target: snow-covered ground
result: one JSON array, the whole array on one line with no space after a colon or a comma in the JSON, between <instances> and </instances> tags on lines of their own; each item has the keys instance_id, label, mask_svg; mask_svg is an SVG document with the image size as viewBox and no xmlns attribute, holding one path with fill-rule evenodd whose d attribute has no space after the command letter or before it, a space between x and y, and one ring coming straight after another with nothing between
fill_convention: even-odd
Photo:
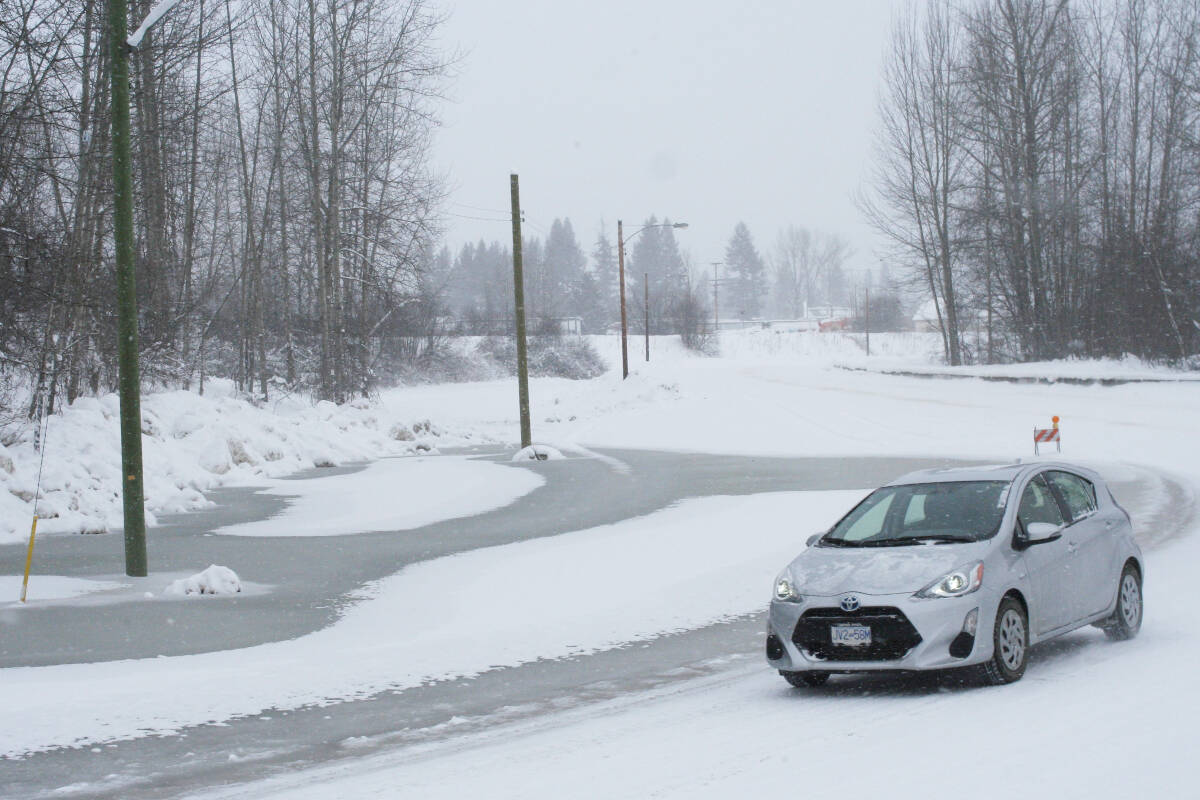
<instances>
[{"instance_id":1,"label":"snow-covered ground","mask_svg":"<svg viewBox=\"0 0 1200 800\"><path fill-rule=\"evenodd\" d=\"M183 391L151 393L143 400L145 476L148 525L159 515L206 507L204 492L219 486L261 485L303 469L480 444L511 444L518 440L516 392L512 380L413 387L383 392L379 403L358 400L342 406L283 395L260 407L238 397L229 381L209 380L204 395ZM676 337L654 337L650 364L633 348L630 380L622 384L609 375L590 381L535 379L532 400L535 440L570 445L584 442L727 452L759 452L771 435L747 435L738 425L719 423L708 408L709 384L733 365L826 367L838 365L879 369L913 368L958 374L1165 379L1194 377L1130 360L948 369L935 366L941 342L936 334L874 334L871 358L865 355L863 334L786 333L750 330L722 333L720 359L701 359L684 352ZM39 467L43 468L38 512L40 535L118 530L122 525L117 397L82 398L48 420L44 461L34 448L32 429L0 450L0 544L26 540L33 512ZM702 408L678 421L690 429L645 441L641 423L625 429L627 411L639 416L647 408L662 412L699 403ZM617 338L590 337L599 354L615 367L620 354ZM762 414L762 408L733 398L732 418ZM786 453L813 452L810 443L790 441L767 451ZM808 411L798 405L780 419L793 427ZM822 385L848 383L846 376L821 371ZM1041 408L1026 425L1045 424L1055 409ZM675 371L685 363L693 377L681 384ZM843 430L846 441L865 435L861 430ZM772 411L762 419L767 426L779 415ZM821 418L811 419L814 428L827 425ZM820 452L841 452L836 446Z\"/></svg>"},{"instance_id":2,"label":"snow-covered ground","mask_svg":"<svg viewBox=\"0 0 1200 800\"><path fill-rule=\"evenodd\" d=\"M27 591L27 602L33 603L82 597L89 594L110 591L124 588L126 584L110 581L81 579L62 576L43 576L35 577L29 584ZM19 598L23 579L23 575L0 575L0 607L6 604L5 601L15 601Z\"/></svg>"},{"instance_id":3,"label":"snow-covered ground","mask_svg":"<svg viewBox=\"0 0 1200 800\"><path fill-rule=\"evenodd\" d=\"M1192 568L1157 559L1150 578L1158 587L1147 598L1160 611L1134 643L1111 644L1097 631L1084 632L1038 650L1024 679L1014 686L984 689L886 679L835 680L821 690L793 690L761 664L753 663L711 677L543 718L220 792L205 792L204 798L254 798L258 800L326 800L337 797L450 799L466 797L511 798L712 798L789 796L917 799L946 794L985 798L1194 798L1189 762L1197 740L1190 717L1198 699L1193 674L1200 647L1188 620L1173 617L1166 609L1173 602L1190 603L1195 594L1173 590L1191 579Z\"/></svg>"},{"instance_id":4,"label":"snow-covered ground","mask_svg":"<svg viewBox=\"0 0 1200 800\"><path fill-rule=\"evenodd\" d=\"M389 404L386 417L379 406L360 400L339 406L295 396L283 396L259 407L237 396L230 381L209 380L204 395L186 391L154 392L143 397L143 445L147 524L155 525L157 515L199 509L209 504L202 493L219 486L266 485L270 479L308 469L396 455L418 454L476 443L469 431L458 436L399 403ZM28 535L39 468L43 467L39 505L38 535L119 530L122 526L120 483L119 403L115 394L98 398L81 398L48 420L43 460L33 446L33 431L28 429L10 446L0 445L0 544L24 540Z\"/></svg>"},{"instance_id":5,"label":"snow-covered ground","mask_svg":"<svg viewBox=\"0 0 1200 800\"><path fill-rule=\"evenodd\" d=\"M1037 651L1023 682L994 690L836 681L816 693L791 690L763 665L752 663L673 688L231 791L237 797L725 797L745 793L917 797L953 790L992 796L1165 796L1182 785L1196 733L1183 710L1200 704L1191 666L1200 655L1200 634L1178 610L1192 607L1197 593L1193 567L1200 555L1190 494L1167 508L1165 489L1157 512L1188 523L1187 535L1164 543L1147 528L1147 617L1140 638L1117 646L1088 631ZM91 743L370 692L612 646L745 613L765 605L772 577L810 534L854 502L854 492L805 492L694 500L614 525L424 562L364 588L334 626L299 639L231 652L125 662L8 669L0 673L0 707L24 724L0 728L0 753L15 754L61 745ZM613 372L591 381L534 380L531 389L534 439L568 453L622 447L755 455L928 455L1004 461L1032 455L1032 429L1062 418L1064 457L1089 464L1113 480L1144 473L1170 476L1193 494L1200 481L1200 417L1194 414L1200 385L1171 383L1077 386L925 380L835 369L836 362L866 360L852 337L742 335L724 342L739 358L693 358L668 341L655 341L651 362L631 361L636 373L624 382ZM329 427L328 458L392 454L412 445L389 435L401 421L430 419L446 440L514 442L518 430L515 380L395 389L367 408L295 408L291 414ZM238 432L261 459L229 466L258 481L279 462L294 468L314 462L287 417L260 439L257 415ZM454 647L481 598L501 621L476 648ZM898 339L887 362L929 366L929 338ZM196 431L175 436L177 417L163 413L155 420L166 449L215 424L198 406ZM286 535L298 524L286 515L258 526L257 534ZM233 452L223 431L207 435L220 455ZM268 461L269 443L294 443L281 458ZM244 408L228 397L228 415L261 414ZM197 458L210 451L196 442L185 452Z\"/></svg>"},{"instance_id":6,"label":"snow-covered ground","mask_svg":"<svg viewBox=\"0 0 1200 800\"><path fill-rule=\"evenodd\" d=\"M277 480L261 493L289 498L286 510L270 519L218 528L216 533L227 535L281 537L344 535L363 532L408 530L440 521L479 514L508 504L545 483L541 477L532 472L508 469L497 464L460 458L420 457L400 459L387 459L374 462L361 472L301 480Z\"/></svg>"}]
</instances>

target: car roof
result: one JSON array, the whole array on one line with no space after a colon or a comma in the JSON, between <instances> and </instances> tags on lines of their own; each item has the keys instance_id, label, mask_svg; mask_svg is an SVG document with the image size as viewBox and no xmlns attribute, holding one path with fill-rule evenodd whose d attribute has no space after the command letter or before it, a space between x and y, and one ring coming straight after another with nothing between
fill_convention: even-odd
<instances>
[{"instance_id":1,"label":"car roof","mask_svg":"<svg viewBox=\"0 0 1200 800\"><path fill-rule=\"evenodd\" d=\"M1025 463L1017 463L929 469L908 473L886 484L891 486L921 483L978 481L1012 481L1024 474L1053 468L1075 473L1094 481L1100 480L1099 476L1091 470L1077 465L1054 461L1037 460Z\"/></svg>"}]
</instances>

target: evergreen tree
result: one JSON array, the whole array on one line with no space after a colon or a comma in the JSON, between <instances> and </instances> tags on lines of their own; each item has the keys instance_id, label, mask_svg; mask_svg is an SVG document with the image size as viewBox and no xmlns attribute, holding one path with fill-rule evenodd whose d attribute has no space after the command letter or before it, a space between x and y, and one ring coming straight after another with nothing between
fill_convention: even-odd
<instances>
[{"instance_id":1,"label":"evergreen tree","mask_svg":"<svg viewBox=\"0 0 1200 800\"><path fill-rule=\"evenodd\" d=\"M650 325L652 333L678 332L671 313L681 295L687 291L688 271L669 220L664 219L661 223L653 215L639 228L625 234L627 243L635 234L631 251L626 254L626 299L630 302L636 292L640 295L643 291L643 280L648 278L650 297ZM630 318L636 318L637 324L630 327L640 330L645 326L641 322L642 316L634 314Z\"/></svg>"},{"instance_id":2,"label":"evergreen tree","mask_svg":"<svg viewBox=\"0 0 1200 800\"><path fill-rule=\"evenodd\" d=\"M583 317L586 332L603 333L608 326L619 319L618 278L619 273L616 248L610 240L602 222L592 253L592 269L587 275L588 288L585 288Z\"/></svg>"},{"instance_id":3,"label":"evergreen tree","mask_svg":"<svg viewBox=\"0 0 1200 800\"><path fill-rule=\"evenodd\" d=\"M543 245L540 239L535 237L523 239L522 260L527 320L530 330L539 330L544 318L558 315L558 310L551 286L552 282L547 267ZM509 298L509 307L513 305L513 297L510 291Z\"/></svg>"},{"instance_id":4,"label":"evergreen tree","mask_svg":"<svg viewBox=\"0 0 1200 800\"><path fill-rule=\"evenodd\" d=\"M746 320L760 316L762 308L762 300L767 290L765 265L755 246L747 226L740 221L735 228L725 252L725 267L733 280L730 284L734 314Z\"/></svg>"},{"instance_id":5,"label":"evergreen tree","mask_svg":"<svg viewBox=\"0 0 1200 800\"><path fill-rule=\"evenodd\" d=\"M583 281L586 270L586 258L577 240L569 219L556 219L552 223L546 242L544 256L547 287L550 304L558 316L582 316L584 287Z\"/></svg>"}]
</instances>

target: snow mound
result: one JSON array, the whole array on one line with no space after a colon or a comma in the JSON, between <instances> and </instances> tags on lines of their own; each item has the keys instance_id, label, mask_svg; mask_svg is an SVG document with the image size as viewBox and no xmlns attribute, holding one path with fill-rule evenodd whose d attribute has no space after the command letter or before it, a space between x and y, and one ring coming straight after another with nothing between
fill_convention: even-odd
<instances>
[{"instance_id":1,"label":"snow mound","mask_svg":"<svg viewBox=\"0 0 1200 800\"><path fill-rule=\"evenodd\" d=\"M564 455L558 450L546 445L536 444L522 449L515 454L512 459L513 462L524 461L531 461L535 460L539 461L564 459Z\"/></svg>"},{"instance_id":2,"label":"snow mound","mask_svg":"<svg viewBox=\"0 0 1200 800\"><path fill-rule=\"evenodd\" d=\"M164 594L183 596L197 594L233 594L241 592L242 588L240 580L234 571L227 567L216 565L210 565L207 569L190 577L174 581L164 590Z\"/></svg>"},{"instance_id":3,"label":"snow mound","mask_svg":"<svg viewBox=\"0 0 1200 800\"><path fill-rule=\"evenodd\" d=\"M219 486L261 486L265 480L316 468L379 458L437 452L438 448L491 442L488 432L471 429L463 433L430 420L438 407L435 401L422 410L403 400L387 408L358 399L340 406L287 394L261 407L238 394L231 381L208 380L204 395L181 390L150 393L142 398L147 525L155 525L159 515L198 510L212 505L203 494ZM82 397L57 411L47 422L44 461L33 445L31 424L16 424L2 431L0 447L0 545L27 541L34 498L38 494L39 534L100 533L123 527L122 515L119 404L114 394L98 398ZM44 465L40 489L36 476Z\"/></svg>"}]
</instances>

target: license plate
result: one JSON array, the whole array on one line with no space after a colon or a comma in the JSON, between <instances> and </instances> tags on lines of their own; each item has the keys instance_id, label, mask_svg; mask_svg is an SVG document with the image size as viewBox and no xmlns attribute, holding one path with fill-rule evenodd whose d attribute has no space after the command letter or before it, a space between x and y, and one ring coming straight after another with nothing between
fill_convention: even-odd
<instances>
[{"instance_id":1,"label":"license plate","mask_svg":"<svg viewBox=\"0 0 1200 800\"><path fill-rule=\"evenodd\" d=\"M867 646L871 644L871 630L869 626L861 625L844 624L831 626L831 641L832 645L855 646Z\"/></svg>"}]
</instances>

